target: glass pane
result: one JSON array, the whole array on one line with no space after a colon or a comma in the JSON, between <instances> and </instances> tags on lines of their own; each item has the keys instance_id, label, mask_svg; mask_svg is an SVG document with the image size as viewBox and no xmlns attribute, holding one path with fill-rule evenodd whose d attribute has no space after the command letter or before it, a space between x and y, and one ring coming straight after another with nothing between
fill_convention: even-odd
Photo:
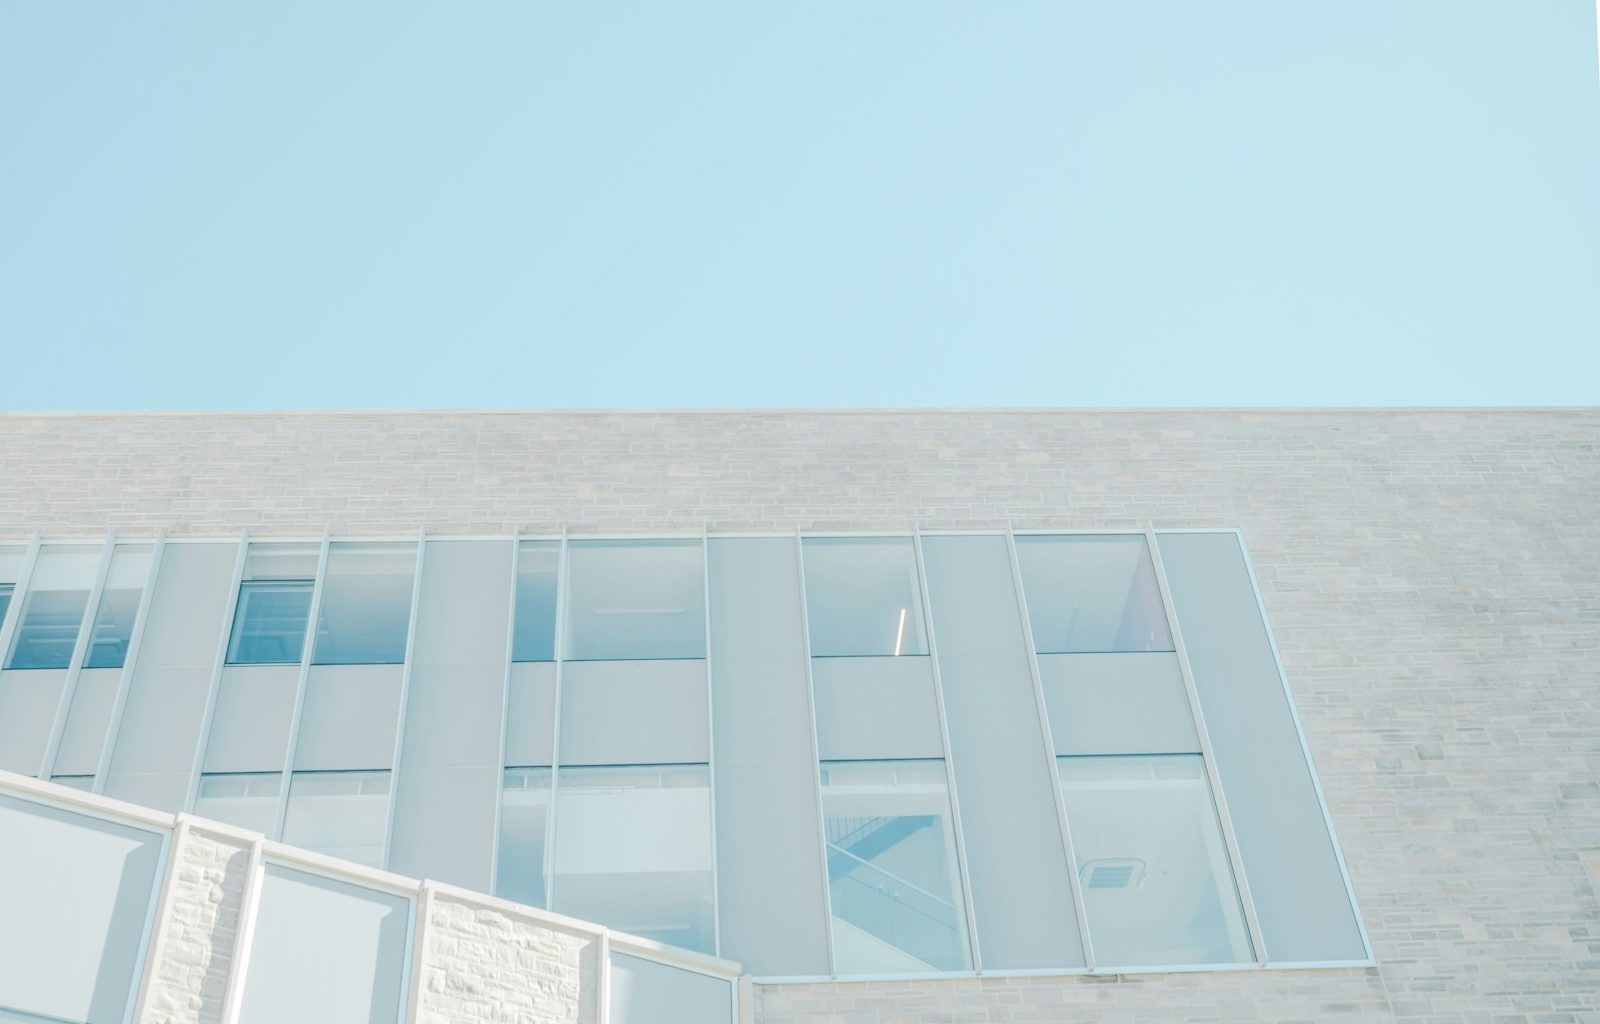
<instances>
[{"instance_id":1,"label":"glass pane","mask_svg":"<svg viewBox=\"0 0 1600 1024\"><path fill-rule=\"evenodd\" d=\"M648 938L706 952L712 949L714 906L712 887L709 772L705 765L563 768L559 776L554 859L553 909Z\"/></svg>"},{"instance_id":2,"label":"glass pane","mask_svg":"<svg viewBox=\"0 0 1600 1024\"><path fill-rule=\"evenodd\" d=\"M610 1024L731 1024L734 1019L733 980L711 976L621 953L612 953L611 957L610 994Z\"/></svg>"},{"instance_id":3,"label":"glass pane","mask_svg":"<svg viewBox=\"0 0 1600 1024\"><path fill-rule=\"evenodd\" d=\"M202 776L194 809L197 816L238 826L271 836L275 828L282 773L252 773L248 774L218 774Z\"/></svg>"},{"instance_id":4,"label":"glass pane","mask_svg":"<svg viewBox=\"0 0 1600 1024\"><path fill-rule=\"evenodd\" d=\"M705 657L704 560L699 540L677 541L591 541L570 543L570 612L566 629L567 657L576 660L700 659Z\"/></svg>"},{"instance_id":5,"label":"glass pane","mask_svg":"<svg viewBox=\"0 0 1600 1024\"><path fill-rule=\"evenodd\" d=\"M85 665L89 668L118 668L123 666L134 623L151 563L153 548L149 545L118 545L115 549L91 632L90 643Z\"/></svg>"},{"instance_id":6,"label":"glass pane","mask_svg":"<svg viewBox=\"0 0 1600 1024\"><path fill-rule=\"evenodd\" d=\"M51 781L56 784L83 791L89 791L93 788L94 775L56 775L51 777Z\"/></svg>"},{"instance_id":7,"label":"glass pane","mask_svg":"<svg viewBox=\"0 0 1600 1024\"><path fill-rule=\"evenodd\" d=\"M321 547L320 542L256 542L249 545L243 580L312 580L316 576Z\"/></svg>"},{"instance_id":8,"label":"glass pane","mask_svg":"<svg viewBox=\"0 0 1600 1024\"><path fill-rule=\"evenodd\" d=\"M553 662L559 552L560 543L552 541L528 541L522 543L519 552L513 647L513 662Z\"/></svg>"},{"instance_id":9,"label":"glass pane","mask_svg":"<svg viewBox=\"0 0 1600 1024\"><path fill-rule=\"evenodd\" d=\"M926 655L928 651L913 542L910 538L808 538L803 541L807 613L813 657Z\"/></svg>"},{"instance_id":10,"label":"glass pane","mask_svg":"<svg viewBox=\"0 0 1600 1024\"><path fill-rule=\"evenodd\" d=\"M385 836L390 785L388 771L364 772L297 772L292 775L282 842L374 867L381 866Z\"/></svg>"},{"instance_id":11,"label":"glass pane","mask_svg":"<svg viewBox=\"0 0 1600 1024\"><path fill-rule=\"evenodd\" d=\"M548 808L550 798L551 770L547 768L509 768L505 770L495 891L499 896L533 906L543 907L545 903L544 869Z\"/></svg>"},{"instance_id":12,"label":"glass pane","mask_svg":"<svg viewBox=\"0 0 1600 1024\"><path fill-rule=\"evenodd\" d=\"M35 564L6 668L15 669L38 669L67 668L78 637L90 592L95 582L103 548L97 545L46 545L41 551Z\"/></svg>"},{"instance_id":13,"label":"glass pane","mask_svg":"<svg viewBox=\"0 0 1600 1024\"><path fill-rule=\"evenodd\" d=\"M908 971L952 971L969 969L970 962L944 766L937 761L825 762L821 768L829 885L834 924L836 962L840 973L857 974Z\"/></svg>"},{"instance_id":14,"label":"glass pane","mask_svg":"<svg viewBox=\"0 0 1600 1024\"><path fill-rule=\"evenodd\" d=\"M1201 758L1195 754L1151 757L1072 757L1058 759L1063 795L1078 864L1094 953L1099 965L1119 967L1170 966L1251 962L1251 945Z\"/></svg>"},{"instance_id":15,"label":"glass pane","mask_svg":"<svg viewBox=\"0 0 1600 1024\"><path fill-rule=\"evenodd\" d=\"M7 612L9 608L14 589L14 584L10 583L0 583L0 624L3 624Z\"/></svg>"},{"instance_id":16,"label":"glass pane","mask_svg":"<svg viewBox=\"0 0 1600 1024\"><path fill-rule=\"evenodd\" d=\"M1173 645L1152 563L1144 536L1030 536L1017 538L1017 551L1037 653L1090 653L1132 651L1172 651Z\"/></svg>"},{"instance_id":17,"label":"glass pane","mask_svg":"<svg viewBox=\"0 0 1600 1024\"><path fill-rule=\"evenodd\" d=\"M409 899L271 863L265 868L239 1018L241 1024L392 1024L400 1018L411 905Z\"/></svg>"},{"instance_id":18,"label":"glass pane","mask_svg":"<svg viewBox=\"0 0 1600 1024\"><path fill-rule=\"evenodd\" d=\"M349 543L331 545L317 622L315 664L399 664L404 661L410 613L417 549L415 544L390 545Z\"/></svg>"},{"instance_id":19,"label":"glass pane","mask_svg":"<svg viewBox=\"0 0 1600 1024\"><path fill-rule=\"evenodd\" d=\"M241 584L227 660L227 664L297 664L301 660L313 589L313 580L246 581Z\"/></svg>"}]
</instances>

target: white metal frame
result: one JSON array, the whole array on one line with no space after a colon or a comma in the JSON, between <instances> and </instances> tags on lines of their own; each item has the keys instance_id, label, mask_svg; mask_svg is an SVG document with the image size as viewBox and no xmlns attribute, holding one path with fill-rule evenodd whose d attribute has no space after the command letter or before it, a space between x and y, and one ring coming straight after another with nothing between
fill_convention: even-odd
<instances>
[{"instance_id":1,"label":"white metal frame","mask_svg":"<svg viewBox=\"0 0 1600 1024\"><path fill-rule=\"evenodd\" d=\"M547 909L554 911L554 885L555 833L557 825L557 800L560 778L560 756L564 666L567 643L566 638L569 584L569 544L567 530L562 528L557 566L557 596L553 656L555 660L549 796L546 811L545 845L542 868L544 875L544 901Z\"/></svg>"},{"instance_id":2,"label":"white metal frame","mask_svg":"<svg viewBox=\"0 0 1600 1024\"><path fill-rule=\"evenodd\" d=\"M145 627L148 621L166 544L165 531L158 531L153 544L152 563L149 569L124 660L102 742L92 786L92 793L103 794L107 782L115 744L120 732L123 714L128 698Z\"/></svg>"},{"instance_id":3,"label":"white metal frame","mask_svg":"<svg viewBox=\"0 0 1600 1024\"><path fill-rule=\"evenodd\" d=\"M272 837L282 836L286 817L309 677L318 635L318 623L332 542L329 531L325 530L321 538L318 560L308 612L305 638L303 644L282 770L279 775L279 795L275 810ZM393 784L391 779L390 798L393 799Z\"/></svg>"},{"instance_id":4,"label":"white metal frame","mask_svg":"<svg viewBox=\"0 0 1600 1024\"><path fill-rule=\"evenodd\" d=\"M209 748L214 715L219 698L242 580L248 560L250 543L249 530L242 530L239 536L229 593L226 601L222 626L215 654L189 779L183 805L186 810L192 810L197 799L205 761Z\"/></svg>"},{"instance_id":5,"label":"white metal frame","mask_svg":"<svg viewBox=\"0 0 1600 1024\"><path fill-rule=\"evenodd\" d=\"M88 649L92 639L92 634L116 545L115 530L107 530L100 561L79 628L45 746L35 776L48 781L51 776Z\"/></svg>"},{"instance_id":6,"label":"white metal frame","mask_svg":"<svg viewBox=\"0 0 1600 1024\"><path fill-rule=\"evenodd\" d=\"M511 537L511 561L509 607L504 655L505 663L500 716L500 739L496 764L496 796L493 813L493 834L491 838L490 867L488 886L491 893L498 886L499 878L502 819L505 796L505 777L510 724L511 690L514 667L514 649L522 544L521 535Z\"/></svg>"},{"instance_id":7,"label":"white metal frame","mask_svg":"<svg viewBox=\"0 0 1600 1024\"><path fill-rule=\"evenodd\" d=\"M713 678L714 664L712 655L708 529L703 525L701 536L704 646L707 728L707 767L711 864L713 954L721 956L720 910L721 898L718 858L717 805L714 696Z\"/></svg>"},{"instance_id":8,"label":"white metal frame","mask_svg":"<svg viewBox=\"0 0 1600 1024\"><path fill-rule=\"evenodd\" d=\"M826 817L821 788L821 766L814 680L804 559L804 536L798 524L793 535L799 589L802 641L809 714L808 725L813 769L811 773L816 806L817 841L819 846L827 960L829 971L828 978L838 978L834 944L834 920L831 897L831 883L828 865Z\"/></svg>"},{"instance_id":9,"label":"white metal frame","mask_svg":"<svg viewBox=\"0 0 1600 1024\"><path fill-rule=\"evenodd\" d=\"M36 529L29 540L5 616L0 621L0 671L9 663L14 636L22 615L22 609L30 587L32 576L42 545L41 534Z\"/></svg>"},{"instance_id":10,"label":"white metal frame","mask_svg":"<svg viewBox=\"0 0 1600 1024\"><path fill-rule=\"evenodd\" d=\"M390 769L385 829L380 863L387 869L391 863L400 782L400 778L408 713L411 680L414 667L417 626L428 538L427 531L423 527L417 535L415 561L406 640L404 649L393 750Z\"/></svg>"}]
</instances>

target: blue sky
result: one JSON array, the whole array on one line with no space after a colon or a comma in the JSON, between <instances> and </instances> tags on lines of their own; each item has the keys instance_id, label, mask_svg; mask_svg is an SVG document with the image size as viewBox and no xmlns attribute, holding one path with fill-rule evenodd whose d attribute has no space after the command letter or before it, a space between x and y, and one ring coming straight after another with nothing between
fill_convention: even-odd
<instances>
[{"instance_id":1,"label":"blue sky","mask_svg":"<svg viewBox=\"0 0 1600 1024\"><path fill-rule=\"evenodd\" d=\"M738 3L569 4L512 2L71 3L0 0L0 406L10 409L1597 404L1600 400L1600 79L1593 0L1438 0Z\"/></svg>"}]
</instances>

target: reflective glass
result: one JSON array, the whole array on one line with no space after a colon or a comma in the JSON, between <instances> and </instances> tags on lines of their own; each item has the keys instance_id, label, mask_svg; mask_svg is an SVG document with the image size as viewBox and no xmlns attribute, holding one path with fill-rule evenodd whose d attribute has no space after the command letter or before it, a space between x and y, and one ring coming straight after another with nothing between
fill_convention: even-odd
<instances>
[{"instance_id":1,"label":"reflective glass","mask_svg":"<svg viewBox=\"0 0 1600 1024\"><path fill-rule=\"evenodd\" d=\"M531 906L543 907L545 903L545 848L551 779L551 768L507 768L504 775L495 894Z\"/></svg>"},{"instance_id":2,"label":"reflective glass","mask_svg":"<svg viewBox=\"0 0 1600 1024\"><path fill-rule=\"evenodd\" d=\"M408 898L270 863L264 869L238 1021L247 1024L394 1024L401 1017L411 903Z\"/></svg>"},{"instance_id":3,"label":"reflective glass","mask_svg":"<svg viewBox=\"0 0 1600 1024\"><path fill-rule=\"evenodd\" d=\"M151 545L118 545L114 552L91 631L90 642L85 664L87 668L118 668L123 666L153 554Z\"/></svg>"},{"instance_id":4,"label":"reflective glass","mask_svg":"<svg viewBox=\"0 0 1600 1024\"><path fill-rule=\"evenodd\" d=\"M1016 538L1017 553L1036 650L1042 654L1174 650L1154 569L1143 535L1107 535L1103 536L1026 536Z\"/></svg>"},{"instance_id":5,"label":"reflective glass","mask_svg":"<svg viewBox=\"0 0 1600 1024\"><path fill-rule=\"evenodd\" d=\"M1105 966L1174 966L1251 962L1251 945L1218 819L1200 755L1172 755L1152 757L1068 757L1058 759L1062 791L1074 845L1096 963Z\"/></svg>"},{"instance_id":6,"label":"reflective glass","mask_svg":"<svg viewBox=\"0 0 1600 1024\"><path fill-rule=\"evenodd\" d=\"M282 842L374 867L381 866L386 830L390 783L388 770L360 772L297 772L292 774Z\"/></svg>"},{"instance_id":7,"label":"reflective glass","mask_svg":"<svg viewBox=\"0 0 1600 1024\"><path fill-rule=\"evenodd\" d=\"M270 835L274 831L281 784L281 773L215 774L202 776L194 809L196 815Z\"/></svg>"},{"instance_id":8,"label":"reflective glass","mask_svg":"<svg viewBox=\"0 0 1600 1024\"><path fill-rule=\"evenodd\" d=\"M249 548L234 617L227 658L227 664L293 664L301 661L320 549L318 543L253 543Z\"/></svg>"},{"instance_id":9,"label":"reflective glass","mask_svg":"<svg viewBox=\"0 0 1600 1024\"><path fill-rule=\"evenodd\" d=\"M46 545L40 552L33 571L6 667L12 669L51 669L68 667L78 638L90 592L95 582L103 549L97 545Z\"/></svg>"},{"instance_id":10,"label":"reflective glass","mask_svg":"<svg viewBox=\"0 0 1600 1024\"><path fill-rule=\"evenodd\" d=\"M521 544L518 560L513 646L513 662L544 662L554 660L555 626L560 543L553 541L526 541Z\"/></svg>"},{"instance_id":11,"label":"reflective glass","mask_svg":"<svg viewBox=\"0 0 1600 1024\"><path fill-rule=\"evenodd\" d=\"M25 557L27 548L20 545L0 545L0 624L4 623Z\"/></svg>"},{"instance_id":12,"label":"reflective glass","mask_svg":"<svg viewBox=\"0 0 1600 1024\"><path fill-rule=\"evenodd\" d=\"M704 558L699 540L643 540L639 541L586 541L569 543L570 597L566 628L566 657L572 660L704 659L705 653Z\"/></svg>"},{"instance_id":13,"label":"reflective glass","mask_svg":"<svg viewBox=\"0 0 1600 1024\"><path fill-rule=\"evenodd\" d=\"M914 546L911 538L806 538L803 542L807 615L813 657L926 655L928 651Z\"/></svg>"},{"instance_id":14,"label":"reflective glass","mask_svg":"<svg viewBox=\"0 0 1600 1024\"><path fill-rule=\"evenodd\" d=\"M331 546L318 614L317 635L314 659L316 664L400 664L405 660L417 551L416 544L380 544L340 543Z\"/></svg>"},{"instance_id":15,"label":"reflective glass","mask_svg":"<svg viewBox=\"0 0 1600 1024\"><path fill-rule=\"evenodd\" d=\"M12 595L14 591L14 584L10 583L0 583L0 623L3 623L10 604Z\"/></svg>"},{"instance_id":16,"label":"reflective glass","mask_svg":"<svg viewBox=\"0 0 1600 1024\"><path fill-rule=\"evenodd\" d=\"M843 974L964 970L971 967L944 765L935 761L882 761L878 762L825 762L820 769L836 965Z\"/></svg>"},{"instance_id":17,"label":"reflective glass","mask_svg":"<svg viewBox=\"0 0 1600 1024\"><path fill-rule=\"evenodd\" d=\"M714 899L712 882L711 809L708 767L700 765L561 768L559 775L554 845L553 910L674 945L710 952L713 944Z\"/></svg>"}]
</instances>

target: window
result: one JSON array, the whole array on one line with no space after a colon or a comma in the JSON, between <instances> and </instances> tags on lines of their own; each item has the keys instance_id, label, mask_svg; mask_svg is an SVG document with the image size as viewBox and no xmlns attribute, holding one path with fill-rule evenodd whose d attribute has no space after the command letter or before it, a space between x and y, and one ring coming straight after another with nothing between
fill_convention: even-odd
<instances>
[{"instance_id":1,"label":"window","mask_svg":"<svg viewBox=\"0 0 1600 1024\"><path fill-rule=\"evenodd\" d=\"M518 558L513 646L513 662L546 662L554 660L555 625L560 544L554 541L526 541L521 543Z\"/></svg>"},{"instance_id":2,"label":"window","mask_svg":"<svg viewBox=\"0 0 1600 1024\"><path fill-rule=\"evenodd\" d=\"M1175 966L1251 962L1252 954L1244 917L1200 755L1173 755L1152 757L1064 757L1057 761L1096 961L1103 966Z\"/></svg>"},{"instance_id":3,"label":"window","mask_svg":"<svg viewBox=\"0 0 1600 1024\"><path fill-rule=\"evenodd\" d=\"M701 765L562 768L559 773L552 892L554 910L659 941L710 953L713 943L713 920L711 808L708 767Z\"/></svg>"},{"instance_id":4,"label":"window","mask_svg":"<svg viewBox=\"0 0 1600 1024\"><path fill-rule=\"evenodd\" d=\"M610 1024L730 1024L734 1019L733 983L728 979L716 977L614 951L611 955L610 994Z\"/></svg>"},{"instance_id":5,"label":"window","mask_svg":"<svg viewBox=\"0 0 1600 1024\"><path fill-rule=\"evenodd\" d=\"M293 664L301 662L320 548L320 544L300 543L290 544L258 543L250 545L238 599L227 657L227 664Z\"/></svg>"},{"instance_id":6,"label":"window","mask_svg":"<svg viewBox=\"0 0 1600 1024\"><path fill-rule=\"evenodd\" d=\"M93 624L85 668L121 668L124 663L153 555L153 547L149 545L116 545Z\"/></svg>"},{"instance_id":7,"label":"window","mask_svg":"<svg viewBox=\"0 0 1600 1024\"><path fill-rule=\"evenodd\" d=\"M41 550L33 571L7 666L11 669L63 669L69 667L79 634L90 593L97 577L102 550L99 546L75 545L47 545Z\"/></svg>"},{"instance_id":8,"label":"window","mask_svg":"<svg viewBox=\"0 0 1600 1024\"><path fill-rule=\"evenodd\" d=\"M1026 536L1015 539L1037 654L1174 650L1149 550L1143 535L1108 535L1100 536Z\"/></svg>"},{"instance_id":9,"label":"window","mask_svg":"<svg viewBox=\"0 0 1600 1024\"><path fill-rule=\"evenodd\" d=\"M196 815L248 829L270 836L275 830L281 783L281 772L214 774L202 776L194 809Z\"/></svg>"},{"instance_id":10,"label":"window","mask_svg":"<svg viewBox=\"0 0 1600 1024\"><path fill-rule=\"evenodd\" d=\"M971 966L944 766L938 761L883 761L875 762L824 762L821 771L827 868L834 925L835 956L839 972L850 974L964 970Z\"/></svg>"},{"instance_id":11,"label":"window","mask_svg":"<svg viewBox=\"0 0 1600 1024\"><path fill-rule=\"evenodd\" d=\"M386 831L390 784L389 771L362 771L358 772L296 772L292 775L282 841L321 853L376 867L382 865Z\"/></svg>"},{"instance_id":12,"label":"window","mask_svg":"<svg viewBox=\"0 0 1600 1024\"><path fill-rule=\"evenodd\" d=\"M638 541L586 541L569 543L570 607L566 629L566 658L579 661L701 659L705 657L704 557L699 540L642 540Z\"/></svg>"},{"instance_id":13,"label":"window","mask_svg":"<svg viewBox=\"0 0 1600 1024\"><path fill-rule=\"evenodd\" d=\"M545 851L551 780L551 768L507 768L504 775L495 894L530 906L545 907Z\"/></svg>"},{"instance_id":14,"label":"window","mask_svg":"<svg viewBox=\"0 0 1600 1024\"><path fill-rule=\"evenodd\" d=\"M910 538L806 538L803 542L806 600L812 656L822 657L927 655L928 651L914 545Z\"/></svg>"},{"instance_id":15,"label":"window","mask_svg":"<svg viewBox=\"0 0 1600 1024\"><path fill-rule=\"evenodd\" d=\"M343 543L331 545L318 615L315 663L319 665L354 664L402 664L405 658L417 554L416 544L375 544Z\"/></svg>"},{"instance_id":16,"label":"window","mask_svg":"<svg viewBox=\"0 0 1600 1024\"><path fill-rule=\"evenodd\" d=\"M249 950L239 1020L243 1024L393 1024L401 1016L411 902L407 897L315 875L278 864L268 864L263 870L258 914Z\"/></svg>"}]
</instances>

